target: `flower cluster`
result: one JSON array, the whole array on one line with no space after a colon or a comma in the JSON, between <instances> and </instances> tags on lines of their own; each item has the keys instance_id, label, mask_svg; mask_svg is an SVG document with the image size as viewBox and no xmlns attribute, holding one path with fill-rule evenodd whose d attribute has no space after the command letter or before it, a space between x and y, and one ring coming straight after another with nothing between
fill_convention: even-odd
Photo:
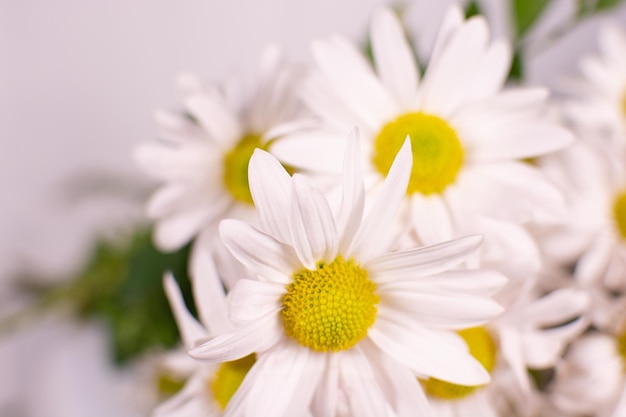
<instances>
[{"instance_id":1,"label":"flower cluster","mask_svg":"<svg viewBox=\"0 0 626 417\"><path fill-rule=\"evenodd\" d=\"M274 46L265 51L253 89L243 84L218 88L188 76L181 77L184 111L157 113L162 141L143 144L135 155L144 169L163 182L148 203L148 213L155 221L155 242L162 250L173 250L193 241L190 265L197 317L188 312L173 275L165 277L165 286L188 356L170 363L187 381L182 389L155 409L154 416L399 417L426 416L619 416L626 413L626 137L626 34L613 27L600 35L600 54L583 62L582 77L566 85L562 101L551 100L548 89L506 84L513 53L508 41L492 39L484 16L466 18L457 6L446 13L424 71L397 15L387 8L376 10L371 21L371 59L351 40L338 36L313 41L314 66L288 65Z\"/></svg>"}]
</instances>

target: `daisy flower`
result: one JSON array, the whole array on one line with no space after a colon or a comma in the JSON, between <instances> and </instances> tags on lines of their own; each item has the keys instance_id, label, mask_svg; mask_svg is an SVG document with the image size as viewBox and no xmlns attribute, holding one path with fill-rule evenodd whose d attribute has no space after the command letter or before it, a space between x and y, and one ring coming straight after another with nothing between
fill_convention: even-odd
<instances>
[{"instance_id":1,"label":"daisy flower","mask_svg":"<svg viewBox=\"0 0 626 417\"><path fill-rule=\"evenodd\" d=\"M596 130L589 130L577 125L577 131L581 138L576 145L558 155L547 157L541 163L544 170L561 187L568 203L568 208L559 224L535 230L545 258L548 262L574 269L574 277L578 284L590 294L593 304L590 313L594 325L604 328L614 315L621 313L615 310L615 296L624 297L626 293L626 178L626 150Z\"/></svg>"},{"instance_id":2,"label":"daisy flower","mask_svg":"<svg viewBox=\"0 0 626 417\"><path fill-rule=\"evenodd\" d=\"M170 398L158 406L152 413L152 417L218 417L223 415L223 411L256 359L255 355L250 355L231 362L217 363L199 362L189 357L186 353L176 352L169 355L162 365L166 370L168 375L176 375L175 381L184 381L184 386ZM199 311L200 323L191 315L186 307L180 290L171 274L166 275L164 279L164 287L180 332L184 347L189 348L201 339L226 333L234 328L228 316L225 294L212 259L207 252L200 252L198 261L192 265L193 292L195 303Z\"/></svg>"},{"instance_id":3,"label":"daisy flower","mask_svg":"<svg viewBox=\"0 0 626 417\"><path fill-rule=\"evenodd\" d=\"M150 199L147 209L148 215L155 220L154 240L160 249L168 251L181 247L197 235L202 247L215 245L217 225L222 218L248 218L254 214L253 203L249 192L247 170L249 160L255 148L267 148L270 142L280 135L279 125L285 126L300 119L303 109L293 92L302 75L299 68L287 66L276 48L268 48L263 55L255 88L247 92L242 83L230 83L222 90L202 83L188 74L180 78L184 99L185 114L160 111L155 115L162 141L144 144L136 150L136 158L145 171L164 183Z\"/></svg>"},{"instance_id":4,"label":"daisy flower","mask_svg":"<svg viewBox=\"0 0 626 417\"><path fill-rule=\"evenodd\" d=\"M534 389L528 375L528 369L540 370L548 369L556 365L567 344L583 332L587 326L587 322L583 316L588 304L588 300L584 292L572 289L560 289L538 299L534 294L530 285L521 288L513 286L508 286L495 297L507 307L504 313L483 326L457 331L469 352L492 374L492 382L483 386L462 386L432 379L422 381L436 415L441 416L469 417L476 416L499 416L504 397L514 390L513 401L529 401L532 397Z\"/></svg>"},{"instance_id":5,"label":"daisy flower","mask_svg":"<svg viewBox=\"0 0 626 417\"><path fill-rule=\"evenodd\" d=\"M510 45L503 41L489 42L488 24L483 17L473 17L465 21L460 7L452 7L444 19L426 72L422 80L401 25L394 13L387 9L378 10L373 17L371 36L375 69L353 43L340 36L314 42L313 51L318 70L305 85L303 99L323 123L319 128L292 134L271 146L272 153L288 164L314 171L338 172L340 164L335 156L345 145L344 132L354 125L361 127L364 138L364 158L367 184L378 184L388 175L393 161L406 137L410 136L413 160L409 183L405 193L410 203L410 222L423 244L434 244L468 233L483 232L478 225L487 219L521 222L529 220L531 214L538 217L553 215L562 203L558 192L537 169L520 160L559 150L571 143L572 137L564 128L545 116L548 94L544 88L502 90L509 68L511 57ZM485 247L493 239L506 242L509 238L493 225L485 236Z\"/></svg>"},{"instance_id":6,"label":"daisy flower","mask_svg":"<svg viewBox=\"0 0 626 417\"><path fill-rule=\"evenodd\" d=\"M601 417L618 417L623 415L626 398L626 388L624 376L625 340L623 335L620 343L612 336L596 332L584 336L574 343L561 364L557 367L553 382L549 385L546 400L547 405L556 412L542 414L547 416L560 415L570 417L576 417L590 415Z\"/></svg>"},{"instance_id":7,"label":"daisy flower","mask_svg":"<svg viewBox=\"0 0 626 417\"><path fill-rule=\"evenodd\" d=\"M278 416L299 414L308 409L316 416L332 416L344 406L350 415L379 417L393 413L398 416L430 415L425 398L416 376L437 378L459 384L478 385L488 382L489 374L468 352L449 342L450 331L479 325L499 314L503 309L488 297L503 285L507 279L497 272L478 270L452 270L477 248L481 240L480 236L470 236L432 246L389 253L395 237L392 226L404 196L411 172L411 151L408 139L399 152L382 187L364 216L364 191L359 143L355 131L348 142L342 179L342 202L338 213L333 213L325 197L300 175L290 176L273 156L261 150L255 150L249 169L251 193L258 211L260 230L238 220L224 220L220 226L221 237L234 256L255 273L256 279L240 279L229 295L231 317L239 326L235 332L212 338L189 351L193 357L214 361L233 360L257 351L258 359L226 409L227 416Z\"/></svg>"},{"instance_id":8,"label":"daisy flower","mask_svg":"<svg viewBox=\"0 0 626 417\"><path fill-rule=\"evenodd\" d=\"M626 142L626 33L623 28L611 25L603 28L598 35L599 53L585 57L580 64L581 76L577 79L570 79L564 83L564 93L573 98L565 103L564 108L569 117L589 128L605 130L611 135L618 135L623 146Z\"/></svg>"}]
</instances>

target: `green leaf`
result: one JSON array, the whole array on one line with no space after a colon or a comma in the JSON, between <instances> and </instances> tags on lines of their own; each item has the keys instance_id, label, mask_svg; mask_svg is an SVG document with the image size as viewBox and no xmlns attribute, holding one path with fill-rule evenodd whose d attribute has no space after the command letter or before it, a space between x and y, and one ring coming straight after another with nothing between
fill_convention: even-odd
<instances>
[{"instance_id":1,"label":"green leaf","mask_svg":"<svg viewBox=\"0 0 626 417\"><path fill-rule=\"evenodd\" d=\"M549 4L550 4L551 0L513 0L511 9L513 13L513 22L517 39L521 39L538 20Z\"/></svg>"},{"instance_id":2,"label":"green leaf","mask_svg":"<svg viewBox=\"0 0 626 417\"><path fill-rule=\"evenodd\" d=\"M116 362L122 364L147 351L175 347L180 337L162 286L162 277L166 271L171 271L177 280L190 311L195 314L190 281L187 270L189 254L189 245L173 253L161 253L153 246L150 231L141 228L130 235L118 240L102 239L96 242L87 263L80 273L63 286L50 288L39 288L35 286L26 289L39 295L41 305L44 310L61 305L72 305L78 316L85 319L101 319L110 330L112 348Z\"/></svg>"},{"instance_id":3,"label":"green leaf","mask_svg":"<svg viewBox=\"0 0 626 417\"><path fill-rule=\"evenodd\" d=\"M509 80L520 81L524 78L524 65L523 60L522 53L520 49L516 49L514 53L508 77Z\"/></svg>"},{"instance_id":4,"label":"green leaf","mask_svg":"<svg viewBox=\"0 0 626 417\"><path fill-rule=\"evenodd\" d=\"M466 5L465 10L465 14L466 18L469 18L476 15L481 15L482 11L480 6L477 0L472 0Z\"/></svg>"},{"instance_id":5,"label":"green leaf","mask_svg":"<svg viewBox=\"0 0 626 417\"><path fill-rule=\"evenodd\" d=\"M624 0L597 0L594 10L597 12L606 11L619 5L624 2L622 1Z\"/></svg>"}]
</instances>

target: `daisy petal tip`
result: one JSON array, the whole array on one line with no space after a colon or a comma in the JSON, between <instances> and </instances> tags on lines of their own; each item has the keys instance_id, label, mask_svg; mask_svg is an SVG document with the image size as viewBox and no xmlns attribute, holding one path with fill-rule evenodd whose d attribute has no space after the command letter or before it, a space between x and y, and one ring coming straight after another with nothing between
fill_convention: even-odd
<instances>
[{"instance_id":1,"label":"daisy petal tip","mask_svg":"<svg viewBox=\"0 0 626 417\"><path fill-rule=\"evenodd\" d=\"M413 159L412 150L412 146L411 139L409 135L407 135L403 144L395 159L398 159L402 154L404 159L410 159L411 164L412 162L412 157Z\"/></svg>"},{"instance_id":2,"label":"daisy petal tip","mask_svg":"<svg viewBox=\"0 0 626 417\"><path fill-rule=\"evenodd\" d=\"M173 272L168 271L166 272L165 272L162 279L163 285L164 288L167 294L171 293L171 292L175 291L177 285L174 277L172 273Z\"/></svg>"},{"instance_id":3,"label":"daisy petal tip","mask_svg":"<svg viewBox=\"0 0 626 417\"><path fill-rule=\"evenodd\" d=\"M189 72L182 72L177 75L176 79L176 83L178 87L182 90L190 90L197 89L201 84L201 83L197 76Z\"/></svg>"},{"instance_id":4,"label":"daisy petal tip","mask_svg":"<svg viewBox=\"0 0 626 417\"><path fill-rule=\"evenodd\" d=\"M472 234L460 238L458 239L464 241L468 246L473 247L473 251L474 250L478 249L482 244L484 240L484 235L482 234Z\"/></svg>"}]
</instances>

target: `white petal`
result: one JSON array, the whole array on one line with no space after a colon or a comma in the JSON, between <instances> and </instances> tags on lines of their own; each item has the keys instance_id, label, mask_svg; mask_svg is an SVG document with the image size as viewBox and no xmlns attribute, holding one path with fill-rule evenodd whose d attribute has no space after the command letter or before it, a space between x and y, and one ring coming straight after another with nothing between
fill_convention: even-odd
<instances>
[{"instance_id":1,"label":"white petal","mask_svg":"<svg viewBox=\"0 0 626 417\"><path fill-rule=\"evenodd\" d=\"M569 131L557 125L535 122L534 124L525 126L516 123L517 127L513 130L513 126L505 126L501 129L496 129L477 146L473 147L471 151L471 160L477 162L488 162L520 159L539 156L563 149L574 143L574 139Z\"/></svg>"},{"instance_id":2,"label":"white petal","mask_svg":"<svg viewBox=\"0 0 626 417\"><path fill-rule=\"evenodd\" d=\"M205 375L199 372L194 375L177 394L167 400L154 409L150 415L152 417L196 417L201 415L208 417L216 417L217 414L215 408L210 404L209 399L205 392L206 388L206 384Z\"/></svg>"},{"instance_id":3,"label":"white petal","mask_svg":"<svg viewBox=\"0 0 626 417\"><path fill-rule=\"evenodd\" d=\"M323 194L318 190L314 189L302 176L296 174L293 179L293 185L292 200L289 221L292 239L296 253L304 266L311 270L315 270L317 262L321 260L329 262L333 261L337 253L338 243L337 230L331 209Z\"/></svg>"},{"instance_id":4,"label":"white petal","mask_svg":"<svg viewBox=\"0 0 626 417\"><path fill-rule=\"evenodd\" d=\"M261 356L255 365L260 370L256 377L256 382L252 387L248 395L246 410L246 416L251 417L283 416L297 390L306 388L302 384L306 379L310 378L306 385L309 389L307 393L312 398L313 392L311 385L315 387L321 375L321 369L313 369L310 365L312 361L311 356L316 354L309 349L290 343L286 344ZM310 400L305 398L297 415L302 415L308 407Z\"/></svg>"},{"instance_id":5,"label":"white petal","mask_svg":"<svg viewBox=\"0 0 626 417\"><path fill-rule=\"evenodd\" d=\"M411 209L412 223L421 241L425 245L431 245L447 241L453 238L453 228L452 219L445 200L438 194L427 196L416 193L411 198Z\"/></svg>"},{"instance_id":6,"label":"white petal","mask_svg":"<svg viewBox=\"0 0 626 417\"><path fill-rule=\"evenodd\" d=\"M407 187L411 172L412 160L410 141L407 137L402 147L396 156L388 174L372 206L366 215L349 249L346 254L364 263L380 253L384 253L390 244L392 225L399 209L404 200Z\"/></svg>"},{"instance_id":7,"label":"white petal","mask_svg":"<svg viewBox=\"0 0 626 417\"><path fill-rule=\"evenodd\" d=\"M474 72L479 59L483 55L487 45L489 31L486 20L481 17L473 17L461 26L453 33L443 49L435 58L431 59L422 84L422 105L425 111L444 116L450 115L464 99L471 84L471 76ZM460 72L459 68L464 68Z\"/></svg>"},{"instance_id":8,"label":"white petal","mask_svg":"<svg viewBox=\"0 0 626 417\"><path fill-rule=\"evenodd\" d=\"M503 40L493 41L478 64L472 79L466 98L473 100L490 96L496 94L503 86L506 80L509 70L512 56L511 46L509 42Z\"/></svg>"},{"instance_id":9,"label":"white petal","mask_svg":"<svg viewBox=\"0 0 626 417\"><path fill-rule=\"evenodd\" d=\"M328 79L319 71L313 71L309 76L303 86L300 93L303 101L313 114L317 115L325 123L322 123L333 131L346 131L352 128L357 118L352 112L347 103L344 103L341 98L336 95L334 88Z\"/></svg>"},{"instance_id":10,"label":"white petal","mask_svg":"<svg viewBox=\"0 0 626 417\"><path fill-rule=\"evenodd\" d=\"M526 364L521 344L520 334L514 329L506 327L501 327L499 330L499 339L502 355L508 364L515 378L523 390L525 394L530 394L531 387Z\"/></svg>"},{"instance_id":11,"label":"white petal","mask_svg":"<svg viewBox=\"0 0 626 417\"><path fill-rule=\"evenodd\" d=\"M228 311L225 291L208 248L200 245L201 241L196 241L194 244L190 262L193 294L200 320L208 330L211 335L218 335L229 331L233 328L228 317Z\"/></svg>"},{"instance_id":12,"label":"white petal","mask_svg":"<svg viewBox=\"0 0 626 417\"><path fill-rule=\"evenodd\" d=\"M479 247L483 236L472 235L428 247L389 253L367 263L367 269L374 274L376 282L380 284L391 281L412 279L437 274L448 270L462 262Z\"/></svg>"},{"instance_id":13,"label":"white petal","mask_svg":"<svg viewBox=\"0 0 626 417\"><path fill-rule=\"evenodd\" d=\"M430 62L438 60L440 55L444 50L453 33L462 25L465 19L463 12L459 4L452 4L447 10L440 25L436 40L429 60Z\"/></svg>"},{"instance_id":14,"label":"white petal","mask_svg":"<svg viewBox=\"0 0 626 417\"><path fill-rule=\"evenodd\" d=\"M182 184L174 182L175 183L167 183L152 194L148 202L146 210L148 217L153 218L162 218L173 214L181 208L181 199L183 202L187 192L187 187Z\"/></svg>"},{"instance_id":15,"label":"white petal","mask_svg":"<svg viewBox=\"0 0 626 417\"><path fill-rule=\"evenodd\" d=\"M236 117L229 108L223 97L216 91L212 89L208 89L201 95L194 95L186 99L186 106L193 116L195 116L215 141L225 150L230 148L235 145L237 140L243 135L239 122Z\"/></svg>"},{"instance_id":16,"label":"white petal","mask_svg":"<svg viewBox=\"0 0 626 417\"><path fill-rule=\"evenodd\" d=\"M290 235L288 224L286 220L291 198L291 178L282 165L270 154L257 148L250 160L248 173L250 190L258 215L261 228L268 233L285 243L290 243Z\"/></svg>"},{"instance_id":17,"label":"white petal","mask_svg":"<svg viewBox=\"0 0 626 417\"><path fill-rule=\"evenodd\" d=\"M212 338L204 342L189 350L189 354L194 358L214 362L225 362L235 360L246 356L254 352L261 352L267 350L278 342L283 334L282 326L277 310L268 314L260 319L237 328L235 331Z\"/></svg>"},{"instance_id":18,"label":"white petal","mask_svg":"<svg viewBox=\"0 0 626 417\"><path fill-rule=\"evenodd\" d=\"M324 368L324 373L322 377L316 394L311 407L314 416L319 417L336 417L339 388L339 365L340 355L331 354L327 356L327 361Z\"/></svg>"},{"instance_id":19,"label":"white petal","mask_svg":"<svg viewBox=\"0 0 626 417\"><path fill-rule=\"evenodd\" d=\"M317 173L338 175L341 171L342 161L341 157L345 146L345 133L341 130L330 129L326 128L318 128L308 130L295 132L272 143L270 147L271 152L278 158L287 165L295 167L304 171L309 171Z\"/></svg>"},{"instance_id":20,"label":"white petal","mask_svg":"<svg viewBox=\"0 0 626 417\"><path fill-rule=\"evenodd\" d=\"M200 230L205 225L211 213L199 208L195 208L192 210L178 213L174 216L163 219L157 222L154 227L153 238L156 246L160 249L167 252L177 250L191 240Z\"/></svg>"},{"instance_id":21,"label":"white petal","mask_svg":"<svg viewBox=\"0 0 626 417\"><path fill-rule=\"evenodd\" d=\"M208 337L206 331L189 312L185 305L180 289L171 273L166 273L163 279L163 285L181 336L183 342L186 347L191 347L197 340Z\"/></svg>"},{"instance_id":22,"label":"white petal","mask_svg":"<svg viewBox=\"0 0 626 417\"><path fill-rule=\"evenodd\" d=\"M340 241L339 244L339 249L341 253L347 253L349 246L358 230L362 220L363 214L365 190L364 192L363 174L360 133L356 127L351 131L346 148L344 158L342 181L342 196L341 207L337 222L337 228Z\"/></svg>"},{"instance_id":23,"label":"white petal","mask_svg":"<svg viewBox=\"0 0 626 417\"><path fill-rule=\"evenodd\" d=\"M578 261L574 274L577 280L584 286L592 284L598 280L607 269L611 255L613 242L606 235L595 237L593 243Z\"/></svg>"},{"instance_id":24,"label":"white petal","mask_svg":"<svg viewBox=\"0 0 626 417\"><path fill-rule=\"evenodd\" d=\"M379 384L392 408L396 417L432 416L432 411L429 406L428 401L421 385L413 372L393 360L378 348L374 343L366 339L359 344L359 346L367 356L374 371Z\"/></svg>"},{"instance_id":25,"label":"white petal","mask_svg":"<svg viewBox=\"0 0 626 417\"><path fill-rule=\"evenodd\" d=\"M399 20L393 12L386 8L381 8L374 14L372 23L371 36L373 51L378 74L381 80L400 103L402 107L408 108L414 104L416 98L419 74L414 57Z\"/></svg>"},{"instance_id":26,"label":"white petal","mask_svg":"<svg viewBox=\"0 0 626 417\"><path fill-rule=\"evenodd\" d=\"M357 48L344 38L334 37L325 41L315 41L312 46L313 52L317 65L332 85L335 92L342 100L358 117L358 124L374 131L392 117L397 111L395 103L376 77L371 67Z\"/></svg>"},{"instance_id":27,"label":"white petal","mask_svg":"<svg viewBox=\"0 0 626 417\"><path fill-rule=\"evenodd\" d=\"M380 308L382 312L384 302L385 309L392 311L400 310L411 315L425 325L433 328L444 329L459 329L479 326L499 315L504 309L495 301L481 297L455 293L420 292L401 284L396 286L394 282L378 290L381 297Z\"/></svg>"},{"instance_id":28,"label":"white petal","mask_svg":"<svg viewBox=\"0 0 626 417\"><path fill-rule=\"evenodd\" d=\"M487 270L468 270L462 269L443 272L438 274L425 277L414 278L409 281L401 282L392 281L391 284L395 286L406 285L408 290L432 292L439 293L443 292L454 293L484 297L492 296L504 287L508 280L503 274L497 271ZM378 287L382 289L389 284L383 284Z\"/></svg>"},{"instance_id":29,"label":"white petal","mask_svg":"<svg viewBox=\"0 0 626 417\"><path fill-rule=\"evenodd\" d=\"M256 320L274 310L280 308L282 295L286 292L285 286L281 284L251 280L247 279L240 279L229 294L229 304L231 308L231 317L234 322L246 322Z\"/></svg>"},{"instance_id":30,"label":"white petal","mask_svg":"<svg viewBox=\"0 0 626 417\"><path fill-rule=\"evenodd\" d=\"M535 301L526 308L523 314L525 323L530 323L537 328L561 325L584 313L590 304L590 300L586 292L572 288L562 288L552 292Z\"/></svg>"},{"instance_id":31,"label":"white petal","mask_svg":"<svg viewBox=\"0 0 626 417\"><path fill-rule=\"evenodd\" d=\"M436 333L416 323L395 323L379 315L368 335L379 348L406 366L418 373L461 385L481 385L490 381L490 376L480 363L467 352L457 349L442 338Z\"/></svg>"},{"instance_id":32,"label":"white petal","mask_svg":"<svg viewBox=\"0 0 626 417\"><path fill-rule=\"evenodd\" d=\"M339 362L340 372L340 386L344 391L349 402L351 415L363 417L379 417L387 415L385 406L386 402L383 393L367 359L358 348L343 352Z\"/></svg>"},{"instance_id":33,"label":"white petal","mask_svg":"<svg viewBox=\"0 0 626 417\"><path fill-rule=\"evenodd\" d=\"M290 281L290 277L294 271L301 269L301 265L292 247L285 244L241 221L228 219L221 221L219 229L223 243L240 262L266 279L276 282L286 283Z\"/></svg>"}]
</instances>

